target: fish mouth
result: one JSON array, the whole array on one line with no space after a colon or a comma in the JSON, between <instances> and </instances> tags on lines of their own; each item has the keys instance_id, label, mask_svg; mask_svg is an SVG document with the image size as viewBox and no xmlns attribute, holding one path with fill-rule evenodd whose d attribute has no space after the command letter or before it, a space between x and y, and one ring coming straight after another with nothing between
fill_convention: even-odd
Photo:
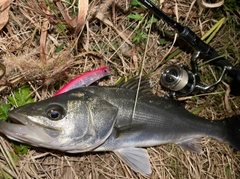
<instances>
[{"instance_id":1,"label":"fish mouth","mask_svg":"<svg viewBox=\"0 0 240 179\"><path fill-rule=\"evenodd\" d=\"M39 147L46 146L46 144L50 144L53 140L53 138L46 133L40 126L32 122L25 116L18 113L14 110L10 111L9 111L8 115L11 120L11 122L0 121L0 132L7 136L8 138L22 143L26 143L35 146Z\"/></svg>"}]
</instances>

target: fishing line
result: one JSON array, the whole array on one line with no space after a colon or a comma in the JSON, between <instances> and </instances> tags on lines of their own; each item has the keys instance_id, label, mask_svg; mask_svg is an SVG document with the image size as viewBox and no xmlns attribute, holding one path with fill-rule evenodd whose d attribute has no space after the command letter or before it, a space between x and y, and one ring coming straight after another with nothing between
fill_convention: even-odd
<instances>
[{"instance_id":1,"label":"fishing line","mask_svg":"<svg viewBox=\"0 0 240 179\"><path fill-rule=\"evenodd\" d=\"M143 58L142 62L142 66L140 71L138 84L137 91L135 99L134 107L133 110L132 117L131 121L134 117L136 108L138 96L139 95L139 91L142 77L144 67L146 58L148 43L149 45L149 36L151 31L152 23L151 23L149 28L147 41L146 44ZM155 16L150 17L152 18Z\"/></svg>"}]
</instances>

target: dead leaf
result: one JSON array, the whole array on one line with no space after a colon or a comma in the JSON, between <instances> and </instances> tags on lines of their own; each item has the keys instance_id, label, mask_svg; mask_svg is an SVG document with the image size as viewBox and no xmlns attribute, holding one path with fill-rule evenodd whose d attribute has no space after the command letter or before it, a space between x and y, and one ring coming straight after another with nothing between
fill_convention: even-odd
<instances>
[{"instance_id":1,"label":"dead leaf","mask_svg":"<svg viewBox=\"0 0 240 179\"><path fill-rule=\"evenodd\" d=\"M48 31L49 21L46 17L45 19L44 17L43 22L41 29L40 45L40 59L43 64L45 64L47 60L46 58L47 56L47 50L46 46ZM46 7L48 8L44 11L47 13L51 13L49 11L49 7Z\"/></svg>"},{"instance_id":2,"label":"dead leaf","mask_svg":"<svg viewBox=\"0 0 240 179\"><path fill-rule=\"evenodd\" d=\"M10 1L11 0L0 0L0 17L1 15L0 22L0 30L5 26L8 21L9 17Z\"/></svg>"},{"instance_id":3,"label":"dead leaf","mask_svg":"<svg viewBox=\"0 0 240 179\"><path fill-rule=\"evenodd\" d=\"M204 9L207 8L217 8L223 5L224 4L224 0L220 0L219 2L213 3L209 3L203 0L197 0L198 6L199 6L199 10L198 15L201 15Z\"/></svg>"},{"instance_id":4,"label":"dead leaf","mask_svg":"<svg viewBox=\"0 0 240 179\"><path fill-rule=\"evenodd\" d=\"M223 5L224 4L224 0L222 0L218 2L214 3L210 3L206 2L203 0L201 2L201 3L204 7L209 8L217 8Z\"/></svg>"},{"instance_id":5,"label":"dead leaf","mask_svg":"<svg viewBox=\"0 0 240 179\"><path fill-rule=\"evenodd\" d=\"M6 66L0 62L0 79L5 75L6 71Z\"/></svg>"},{"instance_id":6,"label":"dead leaf","mask_svg":"<svg viewBox=\"0 0 240 179\"><path fill-rule=\"evenodd\" d=\"M230 91L231 91L230 87L227 83L223 82L224 86L225 84L226 90L225 97L224 98L225 104L227 111L231 113L232 111L229 101Z\"/></svg>"},{"instance_id":7,"label":"dead leaf","mask_svg":"<svg viewBox=\"0 0 240 179\"><path fill-rule=\"evenodd\" d=\"M68 13L65 9L61 1L57 1L55 2L61 13L66 23L72 27L75 27L73 20L71 18Z\"/></svg>"},{"instance_id":8,"label":"dead leaf","mask_svg":"<svg viewBox=\"0 0 240 179\"><path fill-rule=\"evenodd\" d=\"M78 34L82 29L84 27L86 18L88 11L89 4L88 0L79 0L78 3L78 8L79 10L77 18L77 23L75 31L75 36L78 36Z\"/></svg>"}]
</instances>

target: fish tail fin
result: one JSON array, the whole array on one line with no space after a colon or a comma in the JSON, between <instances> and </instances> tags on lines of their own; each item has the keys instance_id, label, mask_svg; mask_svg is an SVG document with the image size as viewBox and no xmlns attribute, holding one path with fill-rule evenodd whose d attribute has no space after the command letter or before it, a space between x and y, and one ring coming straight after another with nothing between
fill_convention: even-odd
<instances>
[{"instance_id":1,"label":"fish tail fin","mask_svg":"<svg viewBox=\"0 0 240 179\"><path fill-rule=\"evenodd\" d=\"M223 119L223 122L226 128L225 127L226 131L226 136L225 140L229 143L229 145L240 151L240 116L233 116L233 117L225 119L224 121Z\"/></svg>"}]
</instances>

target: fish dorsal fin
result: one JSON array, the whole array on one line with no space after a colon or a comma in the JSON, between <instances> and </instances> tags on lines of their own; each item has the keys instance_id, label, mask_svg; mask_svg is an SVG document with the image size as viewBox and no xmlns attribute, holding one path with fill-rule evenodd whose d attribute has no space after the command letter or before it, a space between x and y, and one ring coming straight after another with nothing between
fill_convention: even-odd
<instances>
[{"instance_id":1,"label":"fish dorsal fin","mask_svg":"<svg viewBox=\"0 0 240 179\"><path fill-rule=\"evenodd\" d=\"M122 88L124 88L136 91L137 89L138 91L138 86L140 78L136 77L135 77L131 79L126 82L124 82L118 85L117 87ZM152 94L152 93L149 81L144 77L142 77L141 80L140 85L139 92L146 94Z\"/></svg>"},{"instance_id":2,"label":"fish dorsal fin","mask_svg":"<svg viewBox=\"0 0 240 179\"><path fill-rule=\"evenodd\" d=\"M181 147L192 152L196 153L200 153L202 152L201 145L201 138L190 138L190 139L182 141L178 143L175 144L182 146Z\"/></svg>"},{"instance_id":3,"label":"fish dorsal fin","mask_svg":"<svg viewBox=\"0 0 240 179\"><path fill-rule=\"evenodd\" d=\"M126 164L132 169L136 172L138 172L145 176L149 176L151 173L151 169L150 158L146 149L138 148L123 148L115 150L114 149L114 153Z\"/></svg>"}]
</instances>

